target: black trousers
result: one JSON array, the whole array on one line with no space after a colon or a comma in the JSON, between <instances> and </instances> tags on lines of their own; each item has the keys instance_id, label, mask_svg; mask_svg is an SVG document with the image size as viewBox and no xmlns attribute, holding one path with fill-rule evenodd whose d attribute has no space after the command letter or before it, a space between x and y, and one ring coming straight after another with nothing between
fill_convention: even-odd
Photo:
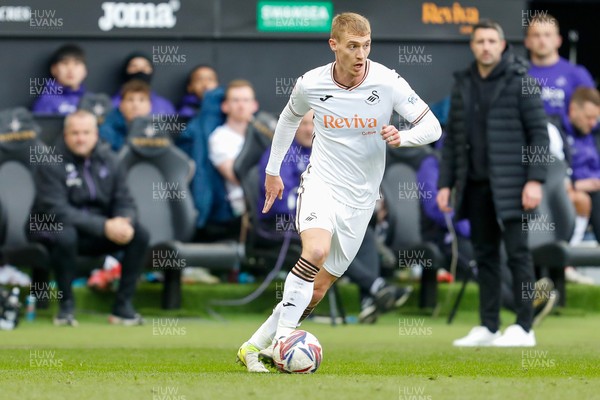
<instances>
[{"instance_id":1,"label":"black trousers","mask_svg":"<svg viewBox=\"0 0 600 400\"><path fill-rule=\"evenodd\" d=\"M485 326L492 332L496 332L500 325L499 315L501 304L501 287L502 277L500 265L500 246L503 241L507 255L507 264L512 274L513 280L512 288L514 300L514 308L517 318L516 323L528 332L531 328L533 313L533 301L535 277L532 258L528 248L528 233L521 220L503 221L502 228L499 224L492 198L492 192L489 183L469 182L465 197L468 217L471 227L471 238L478 269L478 275L481 325Z\"/></svg>"},{"instance_id":2,"label":"black trousers","mask_svg":"<svg viewBox=\"0 0 600 400\"><path fill-rule=\"evenodd\" d=\"M462 281L467 276L476 280L478 275L476 268L472 269L471 263L474 263L473 247L469 238L458 237L458 259L456 277L457 281ZM513 290L513 282L512 275L506 263L506 253L501 253L500 263L501 275L501 306L515 313L515 300ZM446 265L450 265L452 256L451 243L436 242L446 258Z\"/></svg>"},{"instance_id":3,"label":"black trousers","mask_svg":"<svg viewBox=\"0 0 600 400\"><path fill-rule=\"evenodd\" d=\"M76 275L78 255L89 256L98 256L123 251L124 255L122 262L122 273L116 297L116 306L131 300L135 292L136 284L148 246L149 235L145 228L137 222L134 226L134 236L128 244L121 246L109 240L104 236L98 237L79 231L74 226L64 225L62 231L49 235L32 237L32 240L37 240L46 246L50 253L51 265L54 271L58 288L62 294L61 302L73 300L71 284Z\"/></svg>"}]
</instances>

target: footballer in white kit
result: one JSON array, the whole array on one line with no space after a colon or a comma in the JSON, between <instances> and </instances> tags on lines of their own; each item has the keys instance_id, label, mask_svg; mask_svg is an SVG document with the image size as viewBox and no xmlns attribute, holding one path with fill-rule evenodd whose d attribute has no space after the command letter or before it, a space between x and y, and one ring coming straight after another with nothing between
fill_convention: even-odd
<instances>
[{"instance_id":1,"label":"footballer in white kit","mask_svg":"<svg viewBox=\"0 0 600 400\"><path fill-rule=\"evenodd\" d=\"M386 145L380 134L384 125L388 125L394 110L408 121L417 124L429 113L429 107L421 100L404 79L394 71L374 61L366 60L366 73L359 83L351 87L346 87L336 81L333 75L335 62L309 71L297 80L296 86L286 107L295 117L300 118L310 110L314 110L314 138L310 162L299 186L297 207L296 226L299 233L309 228L321 228L333 233L329 258L325 261L324 268L338 278L344 273L359 249L379 193L379 187L384 174ZM402 138L402 147L426 144L438 138L426 132L422 135L414 135ZM270 158L266 171L269 175L278 175L282 157L275 149L278 144L274 142L275 155ZM285 142L280 148L284 157L288 147ZM295 129L289 131L293 139Z\"/></svg>"},{"instance_id":2,"label":"footballer in white kit","mask_svg":"<svg viewBox=\"0 0 600 400\"><path fill-rule=\"evenodd\" d=\"M386 144L392 147L421 146L437 140L441 134L441 126L429 108L397 72L368 59L371 40L370 23L363 16L353 13L342 13L333 18L329 45L335 56L335 62L309 71L299 78L292 94L278 121L273 140L265 180L266 197L263 212L268 212L276 198L282 199L283 187L279 170L302 118L310 109L314 110L314 140L309 164L302 176L298 191L296 225L302 241L302 254L286 278L282 299L276 306L271 315L238 351L237 358L250 372L269 372L263 363L272 360L274 339L288 336L311 313L330 287L346 270L360 248L377 199L385 167ZM394 110L415 126L401 133L389 123Z\"/></svg>"}]
</instances>

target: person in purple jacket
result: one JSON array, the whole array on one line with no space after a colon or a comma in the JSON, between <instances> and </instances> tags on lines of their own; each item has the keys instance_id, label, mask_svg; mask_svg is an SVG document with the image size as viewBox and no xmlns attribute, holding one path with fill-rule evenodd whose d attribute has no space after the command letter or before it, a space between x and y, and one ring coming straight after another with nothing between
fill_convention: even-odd
<instances>
[{"instance_id":1,"label":"person in purple jacket","mask_svg":"<svg viewBox=\"0 0 600 400\"><path fill-rule=\"evenodd\" d=\"M598 126L598 119L600 115L600 94L596 89L586 88L579 88L573 94L569 107L568 117L564 118L562 126L572 142L571 148L572 158L571 164L573 185L575 192L585 192L591 197L591 211L590 220L597 240L600 239L600 149L599 145L600 137Z\"/></svg>"},{"instance_id":2,"label":"person in purple jacket","mask_svg":"<svg viewBox=\"0 0 600 400\"><path fill-rule=\"evenodd\" d=\"M34 103L32 107L32 113L40 115L66 115L76 111L78 105L86 90L82 82L84 81L87 75L87 71L85 59L85 54L82 48L73 44L65 44L56 50L51 57L50 64L50 71L52 78L47 80L43 88L39 91L40 95Z\"/></svg>"},{"instance_id":3,"label":"person in purple jacket","mask_svg":"<svg viewBox=\"0 0 600 400\"><path fill-rule=\"evenodd\" d=\"M566 117L571 96L577 87L581 86L595 88L594 81L586 68L580 65L575 65L560 56L558 50L562 43L558 21L552 16L548 14L533 17L529 22L524 43L530 54L531 65L528 72L531 77L535 78L542 91L541 95L547 115L558 115Z\"/></svg>"},{"instance_id":4,"label":"person in purple jacket","mask_svg":"<svg viewBox=\"0 0 600 400\"><path fill-rule=\"evenodd\" d=\"M126 58L123 69L122 76L122 80L123 84L132 80L140 80L150 84L151 82L154 70L153 69L152 58L144 52L133 52ZM155 91L151 91L150 97L152 106L151 114L156 115L172 115L176 114L175 106L167 99L158 95ZM114 108L118 108L121 101L121 93L119 92L113 96L112 100Z\"/></svg>"},{"instance_id":5,"label":"person in purple jacket","mask_svg":"<svg viewBox=\"0 0 600 400\"><path fill-rule=\"evenodd\" d=\"M183 98L178 112L179 116L191 118L197 114L200 110L203 97L205 92L212 90L218 87L218 79L216 71L210 66L201 64L195 67L189 74L186 89L186 93Z\"/></svg>"},{"instance_id":6,"label":"person in purple jacket","mask_svg":"<svg viewBox=\"0 0 600 400\"><path fill-rule=\"evenodd\" d=\"M361 309L359 316L359 323L375 323L379 315L401 306L407 301L413 289L409 286L403 288L388 284L380 275L380 262L374 230L369 227L356 257L350 265L346 274L360 289ZM282 197L283 201L275 202L267 213L258 212L258 217L265 227L274 226L277 231L287 230L294 226L296 207L297 191L302 173L306 170L309 163L313 137L313 112L309 111L302 120L296 134L295 138L282 163L280 173L284 186ZM271 150L267 150L263 155L259 164L260 177L259 181L264 181L265 175L265 170ZM265 189L262 185L257 210L262 210L265 196Z\"/></svg>"}]
</instances>

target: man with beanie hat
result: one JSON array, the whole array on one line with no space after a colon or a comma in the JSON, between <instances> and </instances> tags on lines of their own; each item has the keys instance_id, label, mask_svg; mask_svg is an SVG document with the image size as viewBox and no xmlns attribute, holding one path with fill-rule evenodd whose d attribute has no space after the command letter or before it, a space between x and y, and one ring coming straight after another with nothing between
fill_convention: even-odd
<instances>
[{"instance_id":1,"label":"man with beanie hat","mask_svg":"<svg viewBox=\"0 0 600 400\"><path fill-rule=\"evenodd\" d=\"M126 58L122 73L122 85L132 80L140 80L150 84L152 79L153 69L152 58L144 52L137 51L132 53ZM167 99L152 91L151 94L152 114L173 115L176 113L174 105ZM114 108L118 108L121 101L121 94L119 90L119 93L115 94L112 99Z\"/></svg>"}]
</instances>

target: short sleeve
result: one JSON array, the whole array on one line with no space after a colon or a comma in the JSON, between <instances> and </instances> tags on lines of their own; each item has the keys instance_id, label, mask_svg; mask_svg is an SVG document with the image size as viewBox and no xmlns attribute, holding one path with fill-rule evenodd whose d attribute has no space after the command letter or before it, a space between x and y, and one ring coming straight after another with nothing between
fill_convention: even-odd
<instances>
[{"instance_id":1,"label":"short sleeve","mask_svg":"<svg viewBox=\"0 0 600 400\"><path fill-rule=\"evenodd\" d=\"M288 102L288 106L291 112L298 117L302 117L311 109L309 105L303 80L303 75L297 79L294 89L291 94Z\"/></svg>"},{"instance_id":2,"label":"short sleeve","mask_svg":"<svg viewBox=\"0 0 600 400\"><path fill-rule=\"evenodd\" d=\"M416 93L405 80L398 74L394 73L395 77L393 87L394 110L400 115L412 124L416 124L426 115L429 110L428 106Z\"/></svg>"},{"instance_id":3,"label":"short sleeve","mask_svg":"<svg viewBox=\"0 0 600 400\"><path fill-rule=\"evenodd\" d=\"M591 88L595 88L595 84L593 79L591 75L587 69L583 66L579 65L577 65L575 71L576 71L577 81L576 87L578 86L582 86Z\"/></svg>"},{"instance_id":4,"label":"short sleeve","mask_svg":"<svg viewBox=\"0 0 600 400\"><path fill-rule=\"evenodd\" d=\"M217 167L227 160L235 159L236 155L234 146L231 146L227 137L227 133L226 133L218 129L209 137L209 156L210 160L215 167Z\"/></svg>"}]
</instances>

